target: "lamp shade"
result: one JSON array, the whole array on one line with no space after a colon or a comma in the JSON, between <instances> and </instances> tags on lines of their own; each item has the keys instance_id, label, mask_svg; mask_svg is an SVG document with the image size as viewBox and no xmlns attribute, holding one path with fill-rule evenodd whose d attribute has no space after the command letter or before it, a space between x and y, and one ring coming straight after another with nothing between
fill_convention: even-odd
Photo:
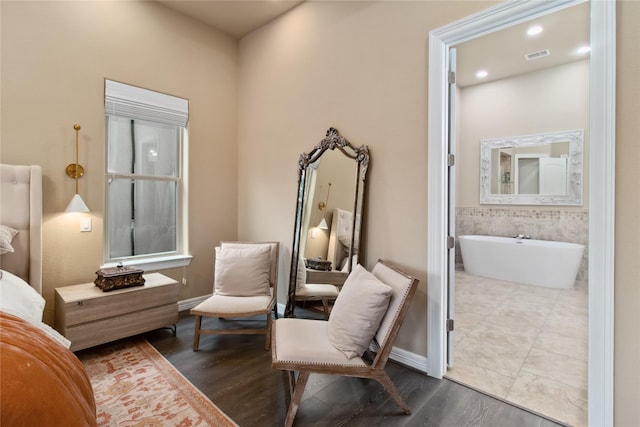
<instances>
[{"instance_id":1,"label":"lamp shade","mask_svg":"<svg viewBox=\"0 0 640 427\"><path fill-rule=\"evenodd\" d=\"M65 211L66 213L81 212L90 212L89 208L87 206L79 194L75 194L73 198L71 200Z\"/></svg>"},{"instance_id":2,"label":"lamp shade","mask_svg":"<svg viewBox=\"0 0 640 427\"><path fill-rule=\"evenodd\" d=\"M328 229L328 226L326 221L324 217L323 217L321 221L318 226L318 228L323 229Z\"/></svg>"}]
</instances>

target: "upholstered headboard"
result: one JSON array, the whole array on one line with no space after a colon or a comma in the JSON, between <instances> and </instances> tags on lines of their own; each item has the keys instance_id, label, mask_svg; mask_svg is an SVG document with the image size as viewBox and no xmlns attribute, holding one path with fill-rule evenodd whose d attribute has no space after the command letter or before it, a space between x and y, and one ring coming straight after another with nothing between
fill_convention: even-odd
<instances>
[{"instance_id":1,"label":"upholstered headboard","mask_svg":"<svg viewBox=\"0 0 640 427\"><path fill-rule=\"evenodd\" d=\"M0 224L18 230L11 243L15 251L0 255L0 268L10 272L20 277L32 286L38 293L42 294L42 171L40 166L21 166L0 164Z\"/></svg>"},{"instance_id":2,"label":"upholstered headboard","mask_svg":"<svg viewBox=\"0 0 640 427\"><path fill-rule=\"evenodd\" d=\"M351 212L337 208L334 208L331 222L331 230L329 240L329 245L327 257L332 263L332 267L334 271L340 271L342 266L349 254L349 249L352 233L352 225L353 217ZM355 244L353 250L354 255L358 254L359 240L359 227L356 227L356 235Z\"/></svg>"}]
</instances>

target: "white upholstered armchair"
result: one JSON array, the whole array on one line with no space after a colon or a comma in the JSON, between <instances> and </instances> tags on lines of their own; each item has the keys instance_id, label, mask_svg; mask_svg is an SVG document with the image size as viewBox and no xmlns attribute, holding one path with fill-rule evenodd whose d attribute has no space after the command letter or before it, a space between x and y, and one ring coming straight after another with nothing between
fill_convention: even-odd
<instances>
[{"instance_id":1,"label":"white upholstered armchair","mask_svg":"<svg viewBox=\"0 0 640 427\"><path fill-rule=\"evenodd\" d=\"M193 350L198 352L200 334L266 334L265 349L270 349L272 321L272 311L276 301L277 291L279 246L279 242L222 242L220 246L216 248L213 295L192 309L190 313L196 316ZM202 317L235 318L243 318L259 315L266 316L266 326L262 328L206 329L202 327Z\"/></svg>"}]
</instances>

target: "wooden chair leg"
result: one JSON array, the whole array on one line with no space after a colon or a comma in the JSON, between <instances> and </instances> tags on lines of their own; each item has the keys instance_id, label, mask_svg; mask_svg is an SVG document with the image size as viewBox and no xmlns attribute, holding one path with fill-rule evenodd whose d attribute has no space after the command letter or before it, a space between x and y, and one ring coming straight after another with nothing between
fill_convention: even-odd
<instances>
[{"instance_id":1,"label":"wooden chair leg","mask_svg":"<svg viewBox=\"0 0 640 427\"><path fill-rule=\"evenodd\" d=\"M381 377L377 379L383 386L387 392L394 400L403 410L406 415L410 415L411 411L400 395L395 386L391 380L385 372Z\"/></svg>"},{"instance_id":2,"label":"wooden chair leg","mask_svg":"<svg viewBox=\"0 0 640 427\"><path fill-rule=\"evenodd\" d=\"M265 350L269 350L270 348L271 340L272 324L272 320L271 313L268 313L267 316L266 335L265 346Z\"/></svg>"},{"instance_id":3,"label":"wooden chair leg","mask_svg":"<svg viewBox=\"0 0 640 427\"><path fill-rule=\"evenodd\" d=\"M287 375L287 381L289 397L290 398L293 396L294 392L296 379L294 371L284 371Z\"/></svg>"},{"instance_id":4,"label":"wooden chair leg","mask_svg":"<svg viewBox=\"0 0 640 427\"><path fill-rule=\"evenodd\" d=\"M328 299L326 298L322 298L322 302L324 311L324 316L325 320L328 320L329 318L329 314Z\"/></svg>"},{"instance_id":5,"label":"wooden chair leg","mask_svg":"<svg viewBox=\"0 0 640 427\"><path fill-rule=\"evenodd\" d=\"M193 344L193 351L196 352L198 351L200 334L202 317L197 315L195 321L194 341Z\"/></svg>"},{"instance_id":6,"label":"wooden chair leg","mask_svg":"<svg viewBox=\"0 0 640 427\"><path fill-rule=\"evenodd\" d=\"M309 372L301 371L295 384L294 390L288 410L285 422L285 427L291 427L298 409L307 382L310 374Z\"/></svg>"}]
</instances>

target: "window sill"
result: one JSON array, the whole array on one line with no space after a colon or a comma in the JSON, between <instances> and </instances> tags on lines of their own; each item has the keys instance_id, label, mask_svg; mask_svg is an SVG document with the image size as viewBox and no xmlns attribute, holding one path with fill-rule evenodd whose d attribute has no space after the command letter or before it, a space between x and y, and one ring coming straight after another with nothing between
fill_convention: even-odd
<instances>
[{"instance_id":1,"label":"window sill","mask_svg":"<svg viewBox=\"0 0 640 427\"><path fill-rule=\"evenodd\" d=\"M124 266L135 266L144 270L145 272L150 271L155 271L173 268L185 267L191 264L192 255L172 255L170 256L162 256L150 258L124 260L120 262L109 262L102 265L101 268L110 268L115 267L120 263Z\"/></svg>"}]
</instances>

